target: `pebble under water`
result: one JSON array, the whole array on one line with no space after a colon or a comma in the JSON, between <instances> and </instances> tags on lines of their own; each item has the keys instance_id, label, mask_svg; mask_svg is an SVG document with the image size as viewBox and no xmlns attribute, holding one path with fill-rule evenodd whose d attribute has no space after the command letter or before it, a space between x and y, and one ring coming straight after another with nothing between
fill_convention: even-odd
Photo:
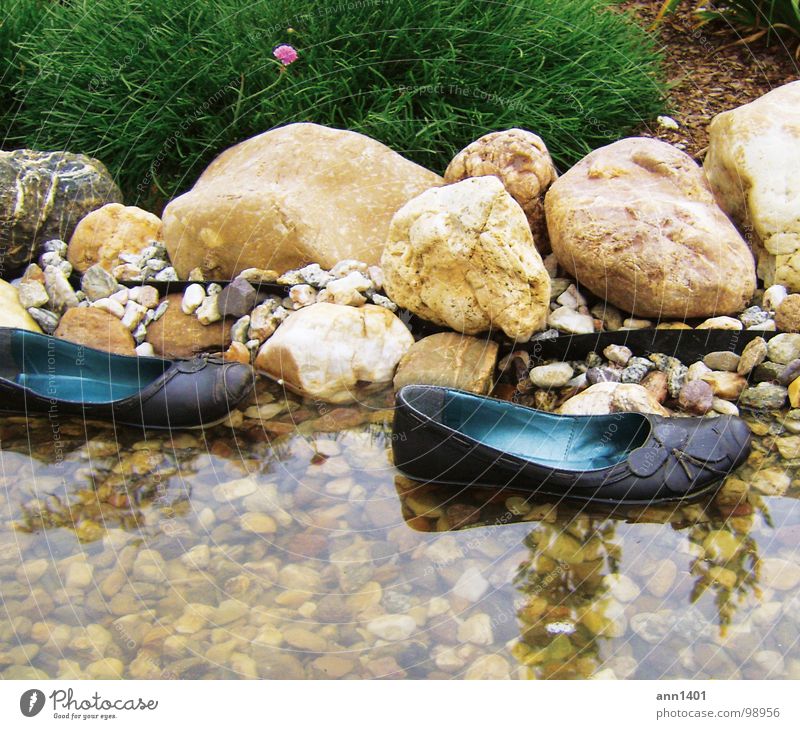
<instances>
[{"instance_id":1,"label":"pebble under water","mask_svg":"<svg viewBox=\"0 0 800 729\"><path fill-rule=\"evenodd\" d=\"M66 678L800 678L800 474L800 437L783 431L781 412L748 417L756 434L752 455L712 500L679 507L607 511L536 501L524 493L419 485L398 475L391 465L391 393L380 392L356 406L340 407L304 401L261 381L256 404L213 429L167 434L57 418L3 418L0 430L0 676L11 679Z\"/></svg>"}]
</instances>

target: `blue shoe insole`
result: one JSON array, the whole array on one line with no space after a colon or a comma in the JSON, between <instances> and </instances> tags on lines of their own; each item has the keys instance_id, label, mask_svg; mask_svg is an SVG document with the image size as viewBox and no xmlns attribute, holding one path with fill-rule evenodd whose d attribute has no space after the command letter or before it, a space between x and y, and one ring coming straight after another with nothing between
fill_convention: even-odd
<instances>
[{"instance_id":1,"label":"blue shoe insole","mask_svg":"<svg viewBox=\"0 0 800 729\"><path fill-rule=\"evenodd\" d=\"M138 381L127 383L93 379L88 376L53 376L42 374L20 374L16 379L17 383L45 397L65 401L95 403L105 403L127 398L139 392L141 388Z\"/></svg>"},{"instance_id":2,"label":"blue shoe insole","mask_svg":"<svg viewBox=\"0 0 800 729\"><path fill-rule=\"evenodd\" d=\"M580 417L562 416L512 405L507 402L463 396L446 397L442 418L445 425L471 438L500 451L535 462L575 470L592 470L606 468L622 461L630 451L643 443L649 431L643 416L621 413L605 416Z\"/></svg>"},{"instance_id":3,"label":"blue shoe insole","mask_svg":"<svg viewBox=\"0 0 800 729\"><path fill-rule=\"evenodd\" d=\"M13 376L9 372L9 379L43 397L63 401L96 404L108 403L131 397L160 377L170 365L170 361L153 358L117 355L89 348L64 340L43 336L19 329L12 336L12 355L16 370ZM6 363L5 370L13 363Z\"/></svg>"}]
</instances>

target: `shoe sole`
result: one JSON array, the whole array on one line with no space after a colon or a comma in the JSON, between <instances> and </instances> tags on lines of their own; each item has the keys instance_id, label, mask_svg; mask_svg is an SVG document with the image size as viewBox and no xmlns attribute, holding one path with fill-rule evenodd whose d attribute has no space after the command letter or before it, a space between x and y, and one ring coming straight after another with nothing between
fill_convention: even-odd
<instances>
[{"instance_id":1,"label":"shoe sole","mask_svg":"<svg viewBox=\"0 0 800 729\"><path fill-rule=\"evenodd\" d=\"M217 426L227 420L231 413L213 421L205 422L199 425L183 426L157 425L146 425L139 423L117 420L108 420L96 418L84 418L84 422L87 420L113 426L118 425L145 430L169 431L200 430ZM47 412L38 412L28 413L16 411L12 411L0 409L0 416L4 415L16 417L37 418L48 418ZM75 420L81 420L80 416L76 415L66 415L67 418Z\"/></svg>"},{"instance_id":2,"label":"shoe sole","mask_svg":"<svg viewBox=\"0 0 800 729\"><path fill-rule=\"evenodd\" d=\"M506 486L476 482L469 483L452 481L434 480L423 480L407 473L396 467L403 476L423 484L434 484L502 490L515 491L549 499L555 499L583 504L595 504L607 506L649 506L674 505L695 501L719 489L719 485L723 479L719 479L702 488L685 495L672 498L664 498L644 500L638 499L625 499L621 500L571 494L567 492L558 493L542 490L526 489L522 487Z\"/></svg>"}]
</instances>

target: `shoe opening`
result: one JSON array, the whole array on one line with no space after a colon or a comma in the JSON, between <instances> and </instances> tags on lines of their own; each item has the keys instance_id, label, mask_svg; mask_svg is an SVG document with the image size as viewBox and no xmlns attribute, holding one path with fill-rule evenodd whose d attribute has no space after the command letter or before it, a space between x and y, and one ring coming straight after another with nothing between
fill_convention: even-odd
<instances>
[{"instance_id":1,"label":"shoe opening","mask_svg":"<svg viewBox=\"0 0 800 729\"><path fill-rule=\"evenodd\" d=\"M537 463L567 470L580 471L598 470L612 466L624 460L630 452L644 444L650 434L650 424L646 417L637 413L620 413L608 415L588 416L557 415L520 406L508 402L451 391L445 397L442 421L444 425L496 450Z\"/></svg>"},{"instance_id":2,"label":"shoe opening","mask_svg":"<svg viewBox=\"0 0 800 729\"><path fill-rule=\"evenodd\" d=\"M135 395L162 375L170 363L162 360L151 358L127 357L102 352L51 337L46 337L22 330L13 333L10 340L9 360L4 365L4 370L14 369L9 379L43 397L61 401L97 404L107 403L127 398Z\"/></svg>"}]
</instances>

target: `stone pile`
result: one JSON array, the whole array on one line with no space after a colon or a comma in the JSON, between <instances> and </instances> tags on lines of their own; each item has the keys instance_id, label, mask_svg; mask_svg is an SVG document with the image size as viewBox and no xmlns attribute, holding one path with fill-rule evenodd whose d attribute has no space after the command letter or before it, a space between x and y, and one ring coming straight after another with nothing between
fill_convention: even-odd
<instances>
[{"instance_id":1,"label":"stone pile","mask_svg":"<svg viewBox=\"0 0 800 729\"><path fill-rule=\"evenodd\" d=\"M625 411L649 412L664 415L692 415L696 416L739 415L739 408L757 411L781 409L788 401L792 408L800 408L800 333L783 333L766 340L760 336L748 342L740 355L730 351L709 352L699 361L685 362L662 352L638 357L626 346L609 344L601 353L592 352L581 361L534 363L527 351L517 350L504 357L499 364L502 382L497 388L496 394L539 409L567 414L603 414Z\"/></svg>"}]
</instances>

